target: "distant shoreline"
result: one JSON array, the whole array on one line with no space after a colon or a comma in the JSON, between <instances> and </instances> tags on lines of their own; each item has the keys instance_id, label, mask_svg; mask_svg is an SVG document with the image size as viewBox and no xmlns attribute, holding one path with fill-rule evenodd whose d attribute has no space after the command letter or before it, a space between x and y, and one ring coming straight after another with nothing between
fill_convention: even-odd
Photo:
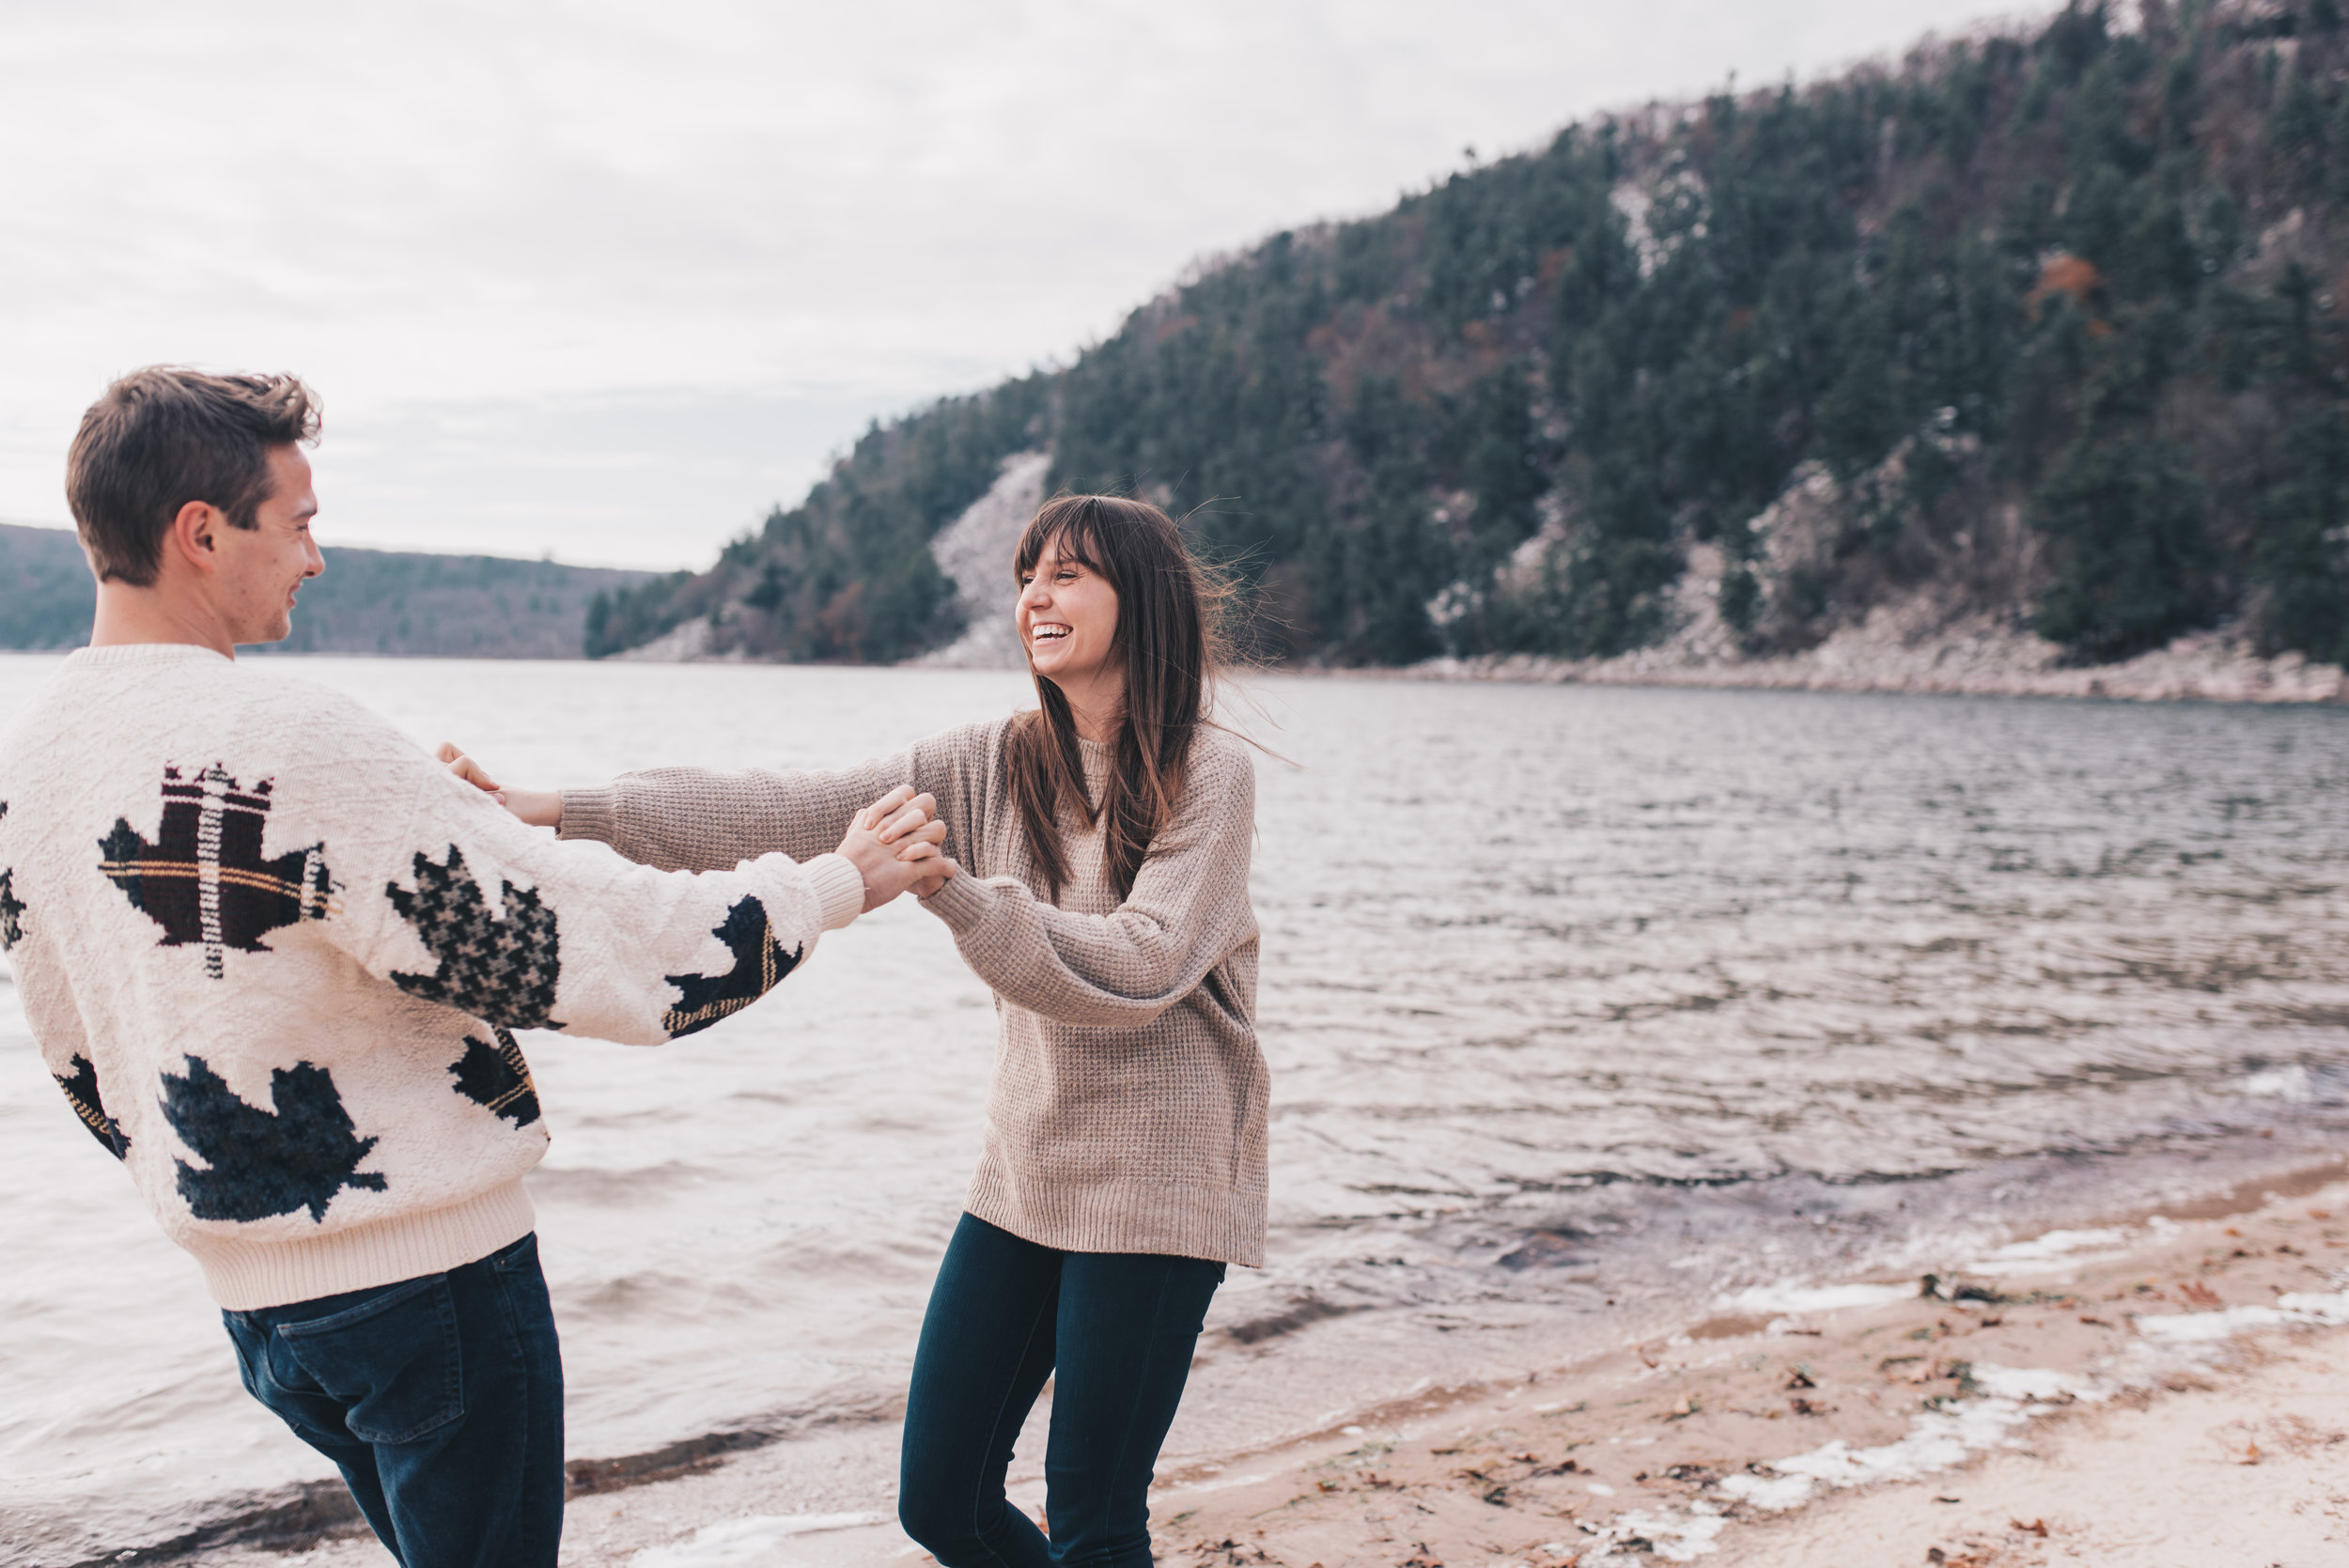
<instances>
[{"instance_id":1,"label":"distant shoreline","mask_svg":"<svg viewBox=\"0 0 2349 1568\"><path fill-rule=\"evenodd\" d=\"M2349 671L2292 653L2263 657L2225 631L2194 634L2123 663L2077 666L2063 664L2052 645L2013 631L1974 629L1911 642L1885 636L1874 621L1800 654L1747 660L1669 644L1604 660L1575 660L1527 654L1434 659L1408 666L1344 666L1270 662L1239 672L1318 678L1979 696L2349 706ZM248 649L271 660L308 658L745 665L767 662L670 645L587 660L583 656L466 651L389 654L349 649ZM792 668L1020 669L1019 663L941 662L927 656L894 664L787 664ZM7 653L64 656L72 646L0 649Z\"/></svg>"},{"instance_id":2,"label":"distant shoreline","mask_svg":"<svg viewBox=\"0 0 2349 1568\"><path fill-rule=\"evenodd\" d=\"M1524 654L1435 660L1399 668L1278 667L1283 673L1353 678L1990 696L2021 696L2148 702L2189 701L2301 706L2349 706L2349 672L2291 653L2263 657L2229 632L2195 633L2123 663L2065 666L2055 645L2010 629L1975 623L1911 641L1892 618L1877 616L1800 654L1755 660L1669 644L1608 659L1579 660Z\"/></svg>"}]
</instances>

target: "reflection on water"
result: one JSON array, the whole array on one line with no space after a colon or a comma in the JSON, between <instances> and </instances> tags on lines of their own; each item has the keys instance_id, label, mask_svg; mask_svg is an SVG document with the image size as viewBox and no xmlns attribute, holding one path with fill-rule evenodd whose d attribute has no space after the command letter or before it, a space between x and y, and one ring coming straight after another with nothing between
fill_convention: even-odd
<instances>
[{"instance_id":1,"label":"reflection on water","mask_svg":"<svg viewBox=\"0 0 2349 1568\"><path fill-rule=\"evenodd\" d=\"M2348 715L2340 711L1270 679L1247 723L1300 768L1262 761L1255 897L1266 933L1262 1030L1275 1081L1273 1266L1227 1286L1173 1448L1189 1452L1256 1440L1417 1383L1570 1354L1760 1282L1928 1260L2037 1219L2125 1207L2310 1157L2339 1126L2349 1078ZM771 1001L688 1042L648 1052L543 1035L527 1041L555 1140L536 1191L570 1373L574 1455L618 1455L735 1424L772 1426L891 1407L974 1149L993 1014L935 921L905 908L841 934ZM0 986L0 1179L29 1199L3 1211L0 1509L53 1541L123 1545L230 1495L319 1471L243 1396L194 1277L58 1103ZM374 703L422 739L459 737L511 780L585 783L655 761L790 764L846 760L1018 700L1015 678L955 672L314 661L298 668ZM49 660L0 659L0 708Z\"/></svg>"}]
</instances>

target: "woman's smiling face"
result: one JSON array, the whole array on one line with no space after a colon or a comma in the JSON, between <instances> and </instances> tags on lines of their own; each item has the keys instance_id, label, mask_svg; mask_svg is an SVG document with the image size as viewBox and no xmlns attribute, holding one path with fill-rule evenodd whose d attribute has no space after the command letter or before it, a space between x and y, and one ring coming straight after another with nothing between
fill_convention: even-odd
<instances>
[{"instance_id":1,"label":"woman's smiling face","mask_svg":"<svg viewBox=\"0 0 2349 1568\"><path fill-rule=\"evenodd\" d=\"M1071 548L1073 543L1065 536L1047 542L1032 571L1024 574L1015 613L1016 626L1034 672L1063 687L1085 686L1112 670L1120 601L1115 589Z\"/></svg>"}]
</instances>

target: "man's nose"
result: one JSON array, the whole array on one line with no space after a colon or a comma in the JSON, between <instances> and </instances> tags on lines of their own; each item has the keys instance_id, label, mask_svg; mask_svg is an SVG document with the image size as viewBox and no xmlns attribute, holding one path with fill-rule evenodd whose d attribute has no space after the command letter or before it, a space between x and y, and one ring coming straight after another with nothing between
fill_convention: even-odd
<instances>
[{"instance_id":1,"label":"man's nose","mask_svg":"<svg viewBox=\"0 0 2349 1568\"><path fill-rule=\"evenodd\" d=\"M322 551L314 540L305 541L307 559L305 579L322 576L325 567Z\"/></svg>"}]
</instances>

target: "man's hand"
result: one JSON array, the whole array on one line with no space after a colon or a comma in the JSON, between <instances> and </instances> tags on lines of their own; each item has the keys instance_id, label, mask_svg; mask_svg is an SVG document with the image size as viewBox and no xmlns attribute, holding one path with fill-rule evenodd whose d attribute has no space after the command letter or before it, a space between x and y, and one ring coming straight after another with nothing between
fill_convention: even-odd
<instances>
[{"instance_id":1,"label":"man's hand","mask_svg":"<svg viewBox=\"0 0 2349 1568\"><path fill-rule=\"evenodd\" d=\"M931 892L954 875L953 862L944 860L939 847L945 836L945 824L935 820L935 798L915 792L910 784L899 786L856 815L837 851L858 867L864 888L863 912L869 912L920 884L932 883Z\"/></svg>"},{"instance_id":2,"label":"man's hand","mask_svg":"<svg viewBox=\"0 0 2349 1568\"><path fill-rule=\"evenodd\" d=\"M436 755L455 776L490 795L521 820L531 825L559 829L563 811L560 792L505 788L490 778L478 763L445 740L437 748Z\"/></svg>"}]
</instances>

